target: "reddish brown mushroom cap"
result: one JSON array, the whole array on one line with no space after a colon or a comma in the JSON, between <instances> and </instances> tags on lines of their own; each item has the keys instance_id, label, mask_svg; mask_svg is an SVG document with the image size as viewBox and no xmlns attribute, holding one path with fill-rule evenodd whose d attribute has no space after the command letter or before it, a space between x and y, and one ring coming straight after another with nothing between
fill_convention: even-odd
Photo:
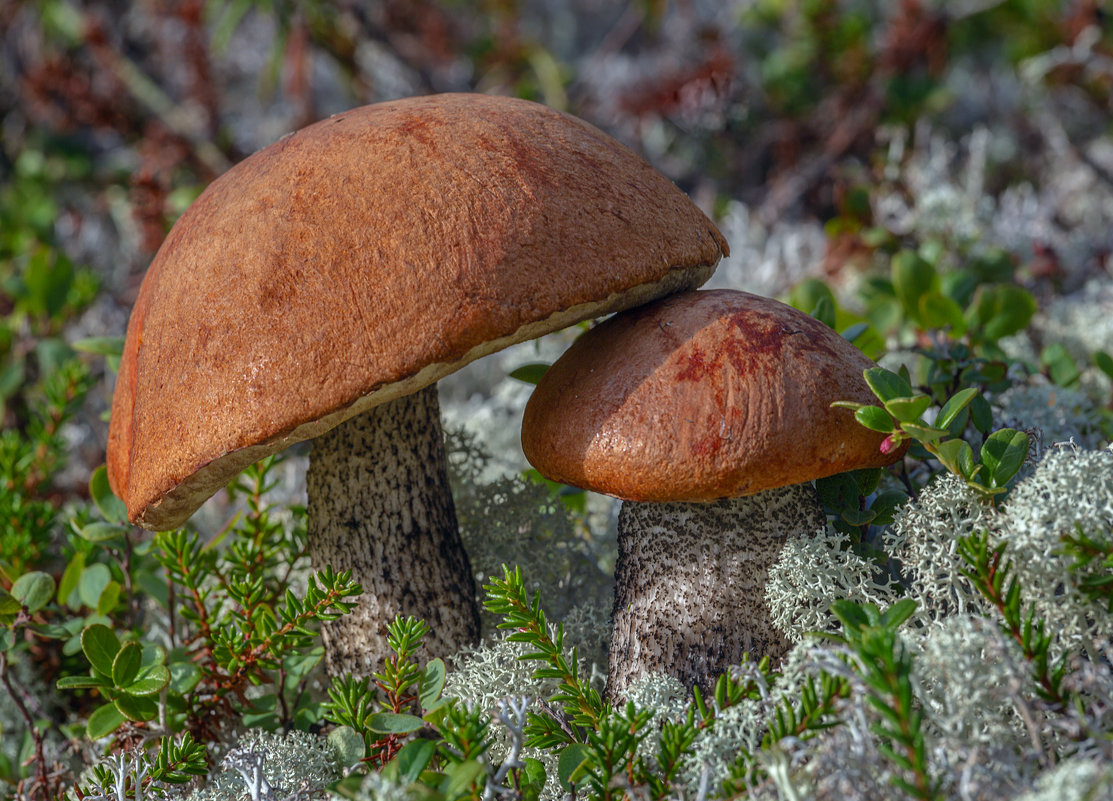
<instances>
[{"instance_id":1,"label":"reddish brown mushroom cap","mask_svg":"<svg viewBox=\"0 0 1113 801\"><path fill-rule=\"evenodd\" d=\"M742 292L721 290L683 293L613 317L581 337L544 375L525 410L522 439L526 457L541 473L554 480L633 501L700 501L743 496L860 468L885 466L899 459L905 449L884 455L879 451L883 436L858 424L849 410L829 406L834 401L876 402L861 373L875 364L829 327L783 303Z\"/></svg>"},{"instance_id":2,"label":"reddish brown mushroom cap","mask_svg":"<svg viewBox=\"0 0 1113 801\"><path fill-rule=\"evenodd\" d=\"M477 95L444 95L386 103L348 111L297 132L247 159L212 184L176 224L150 267L130 322L113 405L107 457L110 482L135 522L150 528L176 527L245 465L380 404L422 388L479 356L561 327L704 282L727 247L720 233L682 192L627 148L577 118L526 101Z\"/></svg>"}]
</instances>

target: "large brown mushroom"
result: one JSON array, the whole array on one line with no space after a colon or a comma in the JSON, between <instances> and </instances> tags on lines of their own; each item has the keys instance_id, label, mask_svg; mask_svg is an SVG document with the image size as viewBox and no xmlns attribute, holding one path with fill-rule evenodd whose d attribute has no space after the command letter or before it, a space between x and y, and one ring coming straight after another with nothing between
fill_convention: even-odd
<instances>
[{"instance_id":1,"label":"large brown mushroom","mask_svg":"<svg viewBox=\"0 0 1113 801\"><path fill-rule=\"evenodd\" d=\"M474 581L459 539L448 485L434 382L480 356L590 317L636 305L704 282L727 247L719 232L682 192L628 149L581 120L523 100L461 94L409 99L351 110L299 131L250 157L214 182L173 227L146 276L130 321L112 411L107 457L110 481L135 523L155 530L177 527L242 468L297 441L315 438L308 476L310 552L316 564L351 570L366 590L358 610L325 628L326 661L330 671L371 672L387 652L383 624L399 613L420 616L430 624L432 653L451 652L478 637Z\"/></svg>"},{"instance_id":2,"label":"large brown mushroom","mask_svg":"<svg viewBox=\"0 0 1113 801\"><path fill-rule=\"evenodd\" d=\"M543 376L525 410L522 438L526 457L547 478L624 499L619 518L614 615L607 694L619 698L633 680L656 671L705 688L746 653L780 659L788 645L771 624L763 595L768 572L789 535L818 531L827 521L811 481L848 470L890 464L904 452L881 453L882 436L859 425L849 410L830 407L833 400L873 401L862 372L874 363L829 327L783 303L742 292L722 290L678 294L615 316L582 336Z\"/></svg>"}]
</instances>

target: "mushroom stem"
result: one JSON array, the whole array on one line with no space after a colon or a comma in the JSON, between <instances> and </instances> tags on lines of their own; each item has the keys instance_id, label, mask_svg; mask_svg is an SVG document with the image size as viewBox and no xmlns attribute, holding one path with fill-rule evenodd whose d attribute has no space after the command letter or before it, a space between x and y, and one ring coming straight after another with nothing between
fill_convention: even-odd
<instances>
[{"instance_id":1,"label":"mushroom stem","mask_svg":"<svg viewBox=\"0 0 1113 801\"><path fill-rule=\"evenodd\" d=\"M436 385L432 385L416 393L376 407L341 424L315 440L307 474L309 551L314 566L331 565L336 571L349 570L365 590L353 612L323 626L326 668L332 676L345 672L370 676L390 653L386 638L386 626L397 614L420 617L431 627L424 643L430 656L445 656L479 640L479 617L472 572L460 539L447 473Z\"/></svg>"},{"instance_id":2,"label":"mushroom stem","mask_svg":"<svg viewBox=\"0 0 1113 801\"><path fill-rule=\"evenodd\" d=\"M789 536L823 528L826 518L813 485L806 483L766 491L746 497L702 503L623 503L618 520L619 557L616 566L616 590L607 692L611 701L621 698L631 683L653 672L671 675L688 687L697 683L704 692L711 690L716 677L748 653L755 659L768 655L776 663L788 651L789 643L772 625L764 597L767 576Z\"/></svg>"}]
</instances>

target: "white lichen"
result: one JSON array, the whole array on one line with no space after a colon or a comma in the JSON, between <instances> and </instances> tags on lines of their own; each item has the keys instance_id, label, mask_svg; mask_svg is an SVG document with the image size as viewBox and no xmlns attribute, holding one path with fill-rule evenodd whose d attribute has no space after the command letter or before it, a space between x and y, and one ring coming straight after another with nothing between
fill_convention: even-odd
<instances>
[{"instance_id":1,"label":"white lichen","mask_svg":"<svg viewBox=\"0 0 1113 801\"><path fill-rule=\"evenodd\" d=\"M901 508L883 538L886 552L900 563L906 584L911 589L919 603L917 615L923 621L936 620L951 614L987 612L986 604L976 590L960 578L964 565L957 552L958 539L985 529L995 533L999 526L998 515L992 506L956 476L947 474L938 476L922 490L918 498Z\"/></svg>"},{"instance_id":2,"label":"white lichen","mask_svg":"<svg viewBox=\"0 0 1113 801\"><path fill-rule=\"evenodd\" d=\"M893 587L877 564L853 551L847 537L832 530L820 530L812 533L789 538L769 574L766 587L766 599L772 624L794 642L800 642L808 632L834 630L839 625L830 611L831 603L840 599L887 605L894 599Z\"/></svg>"},{"instance_id":3,"label":"white lichen","mask_svg":"<svg viewBox=\"0 0 1113 801\"><path fill-rule=\"evenodd\" d=\"M336 753L326 739L301 731L292 731L285 734L252 729L247 731L226 753L224 759L210 772L207 784L189 796L189 801L279 801L292 798L304 799L325 797L327 786L341 777Z\"/></svg>"}]
</instances>

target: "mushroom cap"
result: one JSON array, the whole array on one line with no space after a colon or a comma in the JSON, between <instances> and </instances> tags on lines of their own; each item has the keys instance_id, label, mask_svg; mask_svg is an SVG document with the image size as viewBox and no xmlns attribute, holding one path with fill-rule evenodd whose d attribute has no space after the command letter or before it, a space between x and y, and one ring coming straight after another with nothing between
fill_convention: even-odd
<instances>
[{"instance_id":1,"label":"mushroom cap","mask_svg":"<svg viewBox=\"0 0 1113 801\"><path fill-rule=\"evenodd\" d=\"M681 191L627 148L580 119L523 100L458 93L410 99L353 109L302 129L246 159L212 183L173 227L148 270L130 320L112 408L107 454L109 480L134 522L153 529L174 528L245 466L298 440L308 439L380 403L418 390L480 356L567 325L703 283L728 247L718 230Z\"/></svg>"},{"instance_id":2,"label":"mushroom cap","mask_svg":"<svg viewBox=\"0 0 1113 801\"><path fill-rule=\"evenodd\" d=\"M719 290L678 294L613 317L580 337L543 376L526 407L521 438L527 459L547 478L632 501L704 501L749 495L859 468L880 467L898 460L906 448L885 455L879 451L883 436L858 424L850 410L829 406L838 399L872 404L876 400L861 374L875 364L830 328L806 314L777 301L739 291Z\"/></svg>"}]
</instances>

